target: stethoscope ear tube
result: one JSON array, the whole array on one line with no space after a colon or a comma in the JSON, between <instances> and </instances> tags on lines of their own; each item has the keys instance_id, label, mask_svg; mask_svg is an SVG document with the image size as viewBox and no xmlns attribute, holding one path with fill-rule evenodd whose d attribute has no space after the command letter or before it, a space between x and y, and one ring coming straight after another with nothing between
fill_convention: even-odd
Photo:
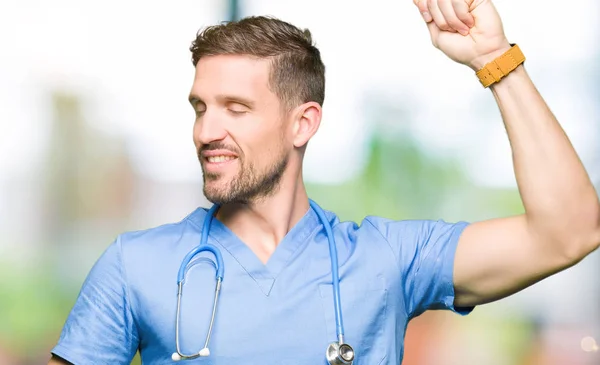
<instances>
[{"instance_id":1,"label":"stethoscope ear tube","mask_svg":"<svg viewBox=\"0 0 600 365\"><path fill-rule=\"evenodd\" d=\"M185 256L180 266L178 273L178 277L177 281L178 285L175 334L176 336L176 352L171 355L173 361L188 360L200 357L205 357L210 355L210 351L208 347L213 327L216 314L216 310L222 282L224 277L224 264L220 250L216 247L207 243L208 239L208 233L209 229L204 229L204 227L210 227L213 218L218 206L214 205L207 213L204 222L203 229L201 235L201 241L200 245L196 247ZM186 271L191 260L199 253L205 251L212 252L216 260L216 284L210 323L204 346L197 354L191 355L186 355L181 352L179 340L179 329L181 301Z\"/></svg>"},{"instance_id":2,"label":"stethoscope ear tube","mask_svg":"<svg viewBox=\"0 0 600 365\"><path fill-rule=\"evenodd\" d=\"M172 360L175 361L193 359L200 357L206 357L210 355L210 351L208 347L213 328L216 312L222 281L222 277L217 277L214 297L210 323L204 346L197 354L191 355L186 355L181 352L179 340L179 330L180 316L181 300L183 289L183 280L178 286L178 293L176 313L176 326L175 330L176 334L176 352L172 354ZM220 258L220 253L218 255Z\"/></svg>"}]
</instances>

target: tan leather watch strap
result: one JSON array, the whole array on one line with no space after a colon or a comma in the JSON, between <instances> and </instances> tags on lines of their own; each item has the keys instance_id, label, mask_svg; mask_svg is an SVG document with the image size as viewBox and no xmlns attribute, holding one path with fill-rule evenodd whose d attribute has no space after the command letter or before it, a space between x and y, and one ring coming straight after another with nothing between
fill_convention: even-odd
<instances>
[{"instance_id":1,"label":"tan leather watch strap","mask_svg":"<svg viewBox=\"0 0 600 365\"><path fill-rule=\"evenodd\" d=\"M486 65L480 70L476 72L476 74L482 85L486 88L495 83L498 82L525 61L525 57L518 45L512 44L511 48L501 56Z\"/></svg>"}]
</instances>

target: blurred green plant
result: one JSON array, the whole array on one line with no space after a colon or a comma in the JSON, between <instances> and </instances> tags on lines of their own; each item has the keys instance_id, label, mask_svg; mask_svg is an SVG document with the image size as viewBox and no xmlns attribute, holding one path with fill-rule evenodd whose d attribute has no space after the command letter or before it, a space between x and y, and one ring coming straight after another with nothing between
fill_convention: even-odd
<instances>
[{"instance_id":1,"label":"blurred green plant","mask_svg":"<svg viewBox=\"0 0 600 365\"><path fill-rule=\"evenodd\" d=\"M409 136L396 135L392 138L375 134L370 147L370 159L362 173L351 180L340 185L307 184L308 195L328 209L337 213L341 220L348 220L359 222L367 215L377 215L392 219L442 219L450 221L466 220L471 221L520 213L524 210L517 189L488 189L474 186L456 160L428 155L421 150L415 140Z\"/></svg>"},{"instance_id":2,"label":"blurred green plant","mask_svg":"<svg viewBox=\"0 0 600 365\"><path fill-rule=\"evenodd\" d=\"M61 287L53 274L53 268L40 262L32 262L31 265L22 266L13 265L9 262L0 262L0 343L5 346L4 351L10 350L12 355L25 360L39 358L41 349L49 349L57 342L60 331L73 304L77 292L66 291Z\"/></svg>"}]
</instances>

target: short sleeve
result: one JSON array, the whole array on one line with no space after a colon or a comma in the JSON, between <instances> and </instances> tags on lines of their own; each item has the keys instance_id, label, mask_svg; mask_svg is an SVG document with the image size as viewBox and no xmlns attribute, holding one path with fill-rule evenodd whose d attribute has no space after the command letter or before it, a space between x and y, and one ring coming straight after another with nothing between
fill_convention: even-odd
<instances>
[{"instance_id":1,"label":"short sleeve","mask_svg":"<svg viewBox=\"0 0 600 365\"><path fill-rule=\"evenodd\" d=\"M418 316L427 310L450 310L462 315L469 314L474 308L455 308L454 303L455 294L453 276L455 254L459 239L464 229L468 226L468 222L449 223L439 220L414 220L396 221L379 219L371 221L389 243L397 258L401 275L407 313L410 319Z\"/></svg>"},{"instance_id":2,"label":"short sleeve","mask_svg":"<svg viewBox=\"0 0 600 365\"><path fill-rule=\"evenodd\" d=\"M138 344L138 333L134 323L128 298L127 288L121 254L121 242L119 238L109 246L92 268L86 279L64 326L57 345L53 348L52 353L74 364L80 365L91 364L130 364L137 350Z\"/></svg>"}]
</instances>

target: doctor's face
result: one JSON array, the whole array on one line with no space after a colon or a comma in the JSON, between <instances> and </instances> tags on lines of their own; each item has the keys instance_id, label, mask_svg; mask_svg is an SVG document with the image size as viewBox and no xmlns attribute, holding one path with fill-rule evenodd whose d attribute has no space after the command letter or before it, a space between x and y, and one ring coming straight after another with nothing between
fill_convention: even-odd
<instances>
[{"instance_id":1,"label":"doctor's face","mask_svg":"<svg viewBox=\"0 0 600 365\"><path fill-rule=\"evenodd\" d=\"M190 96L190 101L195 110L196 116L193 131L193 138L203 172L204 186L204 193L209 201L220 204L235 203L248 203L275 192L286 167L292 146L287 137L284 110L278 96L269 89L269 78L270 64L268 60L251 58L247 56L235 55L219 55L202 57L197 64L195 78Z\"/></svg>"}]
</instances>

